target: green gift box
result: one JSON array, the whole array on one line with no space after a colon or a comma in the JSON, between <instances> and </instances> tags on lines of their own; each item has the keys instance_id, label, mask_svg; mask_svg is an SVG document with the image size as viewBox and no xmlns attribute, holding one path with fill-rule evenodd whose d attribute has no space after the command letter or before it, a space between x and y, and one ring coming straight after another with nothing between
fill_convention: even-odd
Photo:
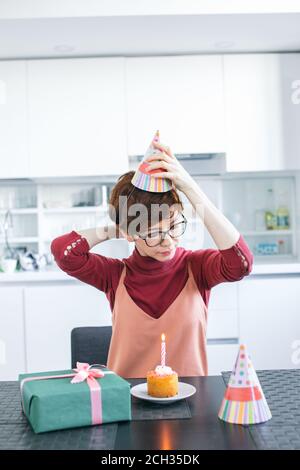
<instances>
[{"instance_id":1,"label":"green gift box","mask_svg":"<svg viewBox=\"0 0 300 470\"><path fill-rule=\"evenodd\" d=\"M88 364L77 363L77 369L42 372L26 374L19 374L22 408L30 423L35 433L100 424L131 420L131 406L130 383L107 368L96 369ZM78 383L71 383L72 379Z\"/></svg>"}]
</instances>

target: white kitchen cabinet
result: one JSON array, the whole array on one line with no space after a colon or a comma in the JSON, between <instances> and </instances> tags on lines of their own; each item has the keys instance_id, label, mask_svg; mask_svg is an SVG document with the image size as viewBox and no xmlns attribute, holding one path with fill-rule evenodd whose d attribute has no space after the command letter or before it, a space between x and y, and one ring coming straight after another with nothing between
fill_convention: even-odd
<instances>
[{"instance_id":1,"label":"white kitchen cabinet","mask_svg":"<svg viewBox=\"0 0 300 470\"><path fill-rule=\"evenodd\" d=\"M284 168L284 161L281 119L281 87L279 54L235 54L233 55L224 55L224 83L225 105L225 120L227 155L227 171L253 171L278 170Z\"/></svg>"},{"instance_id":2,"label":"white kitchen cabinet","mask_svg":"<svg viewBox=\"0 0 300 470\"><path fill-rule=\"evenodd\" d=\"M157 128L160 130L162 143L169 145L174 153L211 153L224 151L224 111L222 65L222 57L218 55L194 56L158 57L130 58L126 60L126 82L128 125L128 155L143 155Z\"/></svg>"},{"instance_id":3,"label":"white kitchen cabinet","mask_svg":"<svg viewBox=\"0 0 300 470\"><path fill-rule=\"evenodd\" d=\"M207 344L208 368L208 375L220 375L224 371L232 371L234 366L238 351L238 344L226 344L225 342L220 344Z\"/></svg>"},{"instance_id":4,"label":"white kitchen cabinet","mask_svg":"<svg viewBox=\"0 0 300 470\"><path fill-rule=\"evenodd\" d=\"M296 349L298 348L298 358L300 358L300 313L299 306L300 276L282 276L251 278L239 284L240 337L242 342L246 344L256 369L300 368L300 361L295 359L297 355Z\"/></svg>"},{"instance_id":5,"label":"white kitchen cabinet","mask_svg":"<svg viewBox=\"0 0 300 470\"><path fill-rule=\"evenodd\" d=\"M70 339L71 331L74 327L85 326L102 326L111 324L111 314L107 299L104 293L89 285L48 285L27 287L25 291L26 344L26 349L28 365L28 372L51 370L67 369L71 367L71 344Z\"/></svg>"},{"instance_id":6,"label":"white kitchen cabinet","mask_svg":"<svg viewBox=\"0 0 300 470\"><path fill-rule=\"evenodd\" d=\"M237 294L237 283L221 283L213 288L211 292L208 308L208 318L207 339L236 339L239 337L238 318L238 310L237 305L238 301Z\"/></svg>"},{"instance_id":7,"label":"white kitchen cabinet","mask_svg":"<svg viewBox=\"0 0 300 470\"><path fill-rule=\"evenodd\" d=\"M287 54L244 54L224 55L225 127L226 131L227 171L244 171L293 170L300 168L300 135L299 131L300 119L300 84L299 80L300 72L300 53Z\"/></svg>"},{"instance_id":8,"label":"white kitchen cabinet","mask_svg":"<svg viewBox=\"0 0 300 470\"><path fill-rule=\"evenodd\" d=\"M18 374L26 372L25 348L24 329L23 304L23 291L22 287L0 287L1 308L0 319L0 380L18 380Z\"/></svg>"},{"instance_id":9,"label":"white kitchen cabinet","mask_svg":"<svg viewBox=\"0 0 300 470\"><path fill-rule=\"evenodd\" d=\"M300 83L300 53L287 53L285 54L279 54L280 81L281 83L281 114L283 134L283 150L284 154L285 168L293 170L300 169Z\"/></svg>"},{"instance_id":10,"label":"white kitchen cabinet","mask_svg":"<svg viewBox=\"0 0 300 470\"><path fill-rule=\"evenodd\" d=\"M7 178L28 177L29 173L28 144L27 139L26 100L26 66L25 61L0 61L0 164L0 178Z\"/></svg>"},{"instance_id":11,"label":"white kitchen cabinet","mask_svg":"<svg viewBox=\"0 0 300 470\"><path fill-rule=\"evenodd\" d=\"M30 155L30 173L31 177L44 176L75 176L118 175L128 171L128 161L126 149L125 99L124 82L124 58L86 58L82 59L28 60L28 92Z\"/></svg>"},{"instance_id":12,"label":"white kitchen cabinet","mask_svg":"<svg viewBox=\"0 0 300 470\"><path fill-rule=\"evenodd\" d=\"M223 371L232 370L238 349L239 335L238 300L238 283L221 283L213 288L210 295L210 299L208 309L208 323L207 336L208 342L207 346L208 364L208 371L209 375L218 375Z\"/></svg>"},{"instance_id":13,"label":"white kitchen cabinet","mask_svg":"<svg viewBox=\"0 0 300 470\"><path fill-rule=\"evenodd\" d=\"M100 326L111 325L111 312L106 296L100 291L88 285L68 285L26 286L24 296L25 326L27 367L28 372L47 370L58 370L70 367L71 355L70 333L74 327L83 326ZM237 298L236 285L228 283L214 287L214 294L211 298L211 312L209 309L209 321L208 336L209 340L208 349L210 374L214 374L232 367L235 353L237 346L229 343L238 339Z\"/></svg>"}]
</instances>

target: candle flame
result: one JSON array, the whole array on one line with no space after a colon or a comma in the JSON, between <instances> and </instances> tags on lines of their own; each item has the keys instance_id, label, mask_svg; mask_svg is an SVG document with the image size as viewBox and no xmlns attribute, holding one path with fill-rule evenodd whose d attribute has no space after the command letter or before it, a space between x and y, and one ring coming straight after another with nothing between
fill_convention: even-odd
<instances>
[{"instance_id":1,"label":"candle flame","mask_svg":"<svg viewBox=\"0 0 300 470\"><path fill-rule=\"evenodd\" d=\"M161 336L161 340L164 341L165 341L165 336L164 332Z\"/></svg>"}]
</instances>

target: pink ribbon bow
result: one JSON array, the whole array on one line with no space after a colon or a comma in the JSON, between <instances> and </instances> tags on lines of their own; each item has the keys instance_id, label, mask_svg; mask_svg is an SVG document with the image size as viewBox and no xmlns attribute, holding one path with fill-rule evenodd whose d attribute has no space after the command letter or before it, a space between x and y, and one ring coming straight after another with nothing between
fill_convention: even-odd
<instances>
[{"instance_id":1,"label":"pink ribbon bow","mask_svg":"<svg viewBox=\"0 0 300 470\"><path fill-rule=\"evenodd\" d=\"M74 369L77 373L71 381L71 383L79 383L85 381L83 380L87 380L88 383L92 381L95 382L93 379L102 377L105 375L104 372L99 369L92 369L92 365L90 365L87 363L83 363L77 362L76 365L77 367Z\"/></svg>"}]
</instances>

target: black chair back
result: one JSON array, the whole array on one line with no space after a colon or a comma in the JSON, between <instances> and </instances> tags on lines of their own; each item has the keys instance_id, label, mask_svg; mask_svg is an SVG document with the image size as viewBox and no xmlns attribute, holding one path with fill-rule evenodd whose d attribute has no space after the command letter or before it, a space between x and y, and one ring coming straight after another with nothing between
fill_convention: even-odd
<instances>
[{"instance_id":1,"label":"black chair back","mask_svg":"<svg viewBox=\"0 0 300 470\"><path fill-rule=\"evenodd\" d=\"M76 368L76 362L83 362L91 364L99 364L106 365L107 363L108 354L112 332L112 326L104 326L100 327L76 327L71 332L71 367Z\"/></svg>"}]
</instances>

